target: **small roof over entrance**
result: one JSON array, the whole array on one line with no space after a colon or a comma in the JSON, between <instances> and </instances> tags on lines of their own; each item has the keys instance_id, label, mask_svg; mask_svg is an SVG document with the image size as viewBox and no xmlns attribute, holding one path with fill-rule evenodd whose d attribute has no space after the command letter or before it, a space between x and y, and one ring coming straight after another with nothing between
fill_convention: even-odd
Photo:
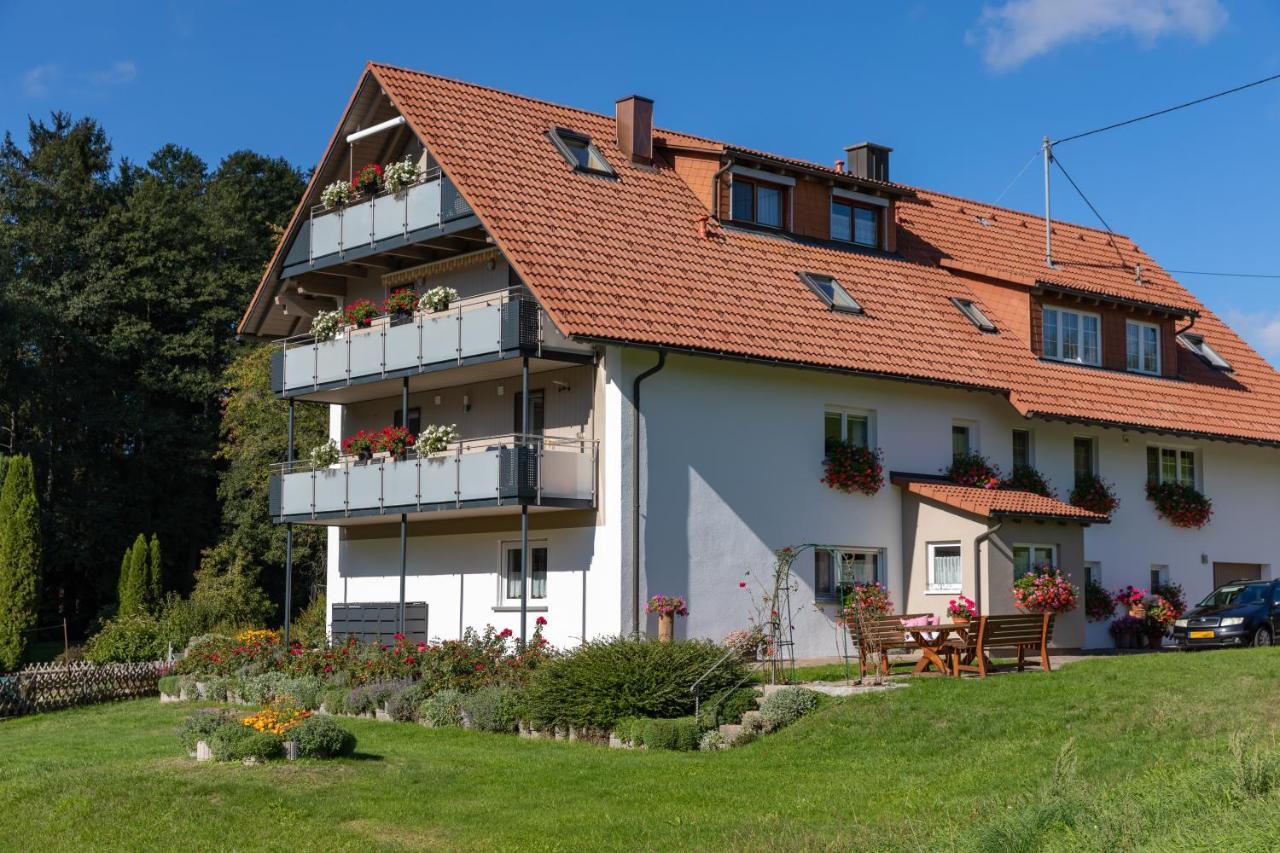
<instances>
[{"instance_id":1,"label":"small roof over entrance","mask_svg":"<svg viewBox=\"0 0 1280 853\"><path fill-rule=\"evenodd\" d=\"M891 482L908 492L966 512L986 517L1002 517L1073 522L1085 524L1110 522L1108 516L1028 491L962 486L944 478L894 472L891 476Z\"/></svg>"}]
</instances>

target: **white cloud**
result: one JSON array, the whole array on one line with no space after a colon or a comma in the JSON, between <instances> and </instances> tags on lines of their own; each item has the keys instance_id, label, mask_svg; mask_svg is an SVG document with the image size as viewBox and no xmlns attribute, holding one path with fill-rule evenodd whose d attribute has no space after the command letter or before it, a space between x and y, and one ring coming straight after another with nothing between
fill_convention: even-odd
<instances>
[{"instance_id":1,"label":"white cloud","mask_svg":"<svg viewBox=\"0 0 1280 853\"><path fill-rule=\"evenodd\" d=\"M91 72L88 76L89 81L96 86L110 86L128 83L135 79L138 73L136 64L131 60L124 60L113 63L108 69Z\"/></svg>"},{"instance_id":2,"label":"white cloud","mask_svg":"<svg viewBox=\"0 0 1280 853\"><path fill-rule=\"evenodd\" d=\"M999 6L985 6L974 31L967 34L966 41L981 47L985 63L995 70L1008 70L1068 42L1096 38L1110 34L1126 34L1149 46L1162 36L1187 35L1203 41L1217 33L1227 20L1227 13L1218 0L1008 0Z\"/></svg>"},{"instance_id":3,"label":"white cloud","mask_svg":"<svg viewBox=\"0 0 1280 853\"><path fill-rule=\"evenodd\" d=\"M1280 311L1263 311L1249 312L1237 309L1229 309L1223 312L1223 319L1232 327L1235 332L1275 366L1280 367Z\"/></svg>"},{"instance_id":4,"label":"white cloud","mask_svg":"<svg viewBox=\"0 0 1280 853\"><path fill-rule=\"evenodd\" d=\"M22 86L24 94L30 97L39 97L48 93L50 85L59 77L60 73L58 66L51 64L45 64L33 68L24 73L22 80Z\"/></svg>"}]
</instances>

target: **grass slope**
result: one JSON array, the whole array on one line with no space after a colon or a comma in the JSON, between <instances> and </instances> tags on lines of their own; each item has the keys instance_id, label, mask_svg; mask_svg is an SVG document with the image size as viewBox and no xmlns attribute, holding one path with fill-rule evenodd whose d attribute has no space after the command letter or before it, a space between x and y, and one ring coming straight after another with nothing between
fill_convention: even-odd
<instances>
[{"instance_id":1,"label":"grass slope","mask_svg":"<svg viewBox=\"0 0 1280 853\"><path fill-rule=\"evenodd\" d=\"M0 849L254 849L305 850L488 849L977 850L1273 850L1280 835L1280 768L1273 736L1280 721L1280 648L1228 652L1089 660L1052 673L967 680L920 679L904 690L828 702L814 715L753 745L717 754L648 753L360 720L346 720L360 738L359 754L349 761L258 766L199 765L179 755L172 731L191 707L141 700L0 722Z\"/></svg>"}]
</instances>

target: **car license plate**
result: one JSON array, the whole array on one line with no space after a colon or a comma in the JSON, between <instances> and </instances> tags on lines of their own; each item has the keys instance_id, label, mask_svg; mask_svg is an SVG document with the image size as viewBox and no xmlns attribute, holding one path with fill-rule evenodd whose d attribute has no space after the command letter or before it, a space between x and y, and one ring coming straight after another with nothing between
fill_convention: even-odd
<instances>
[{"instance_id":1,"label":"car license plate","mask_svg":"<svg viewBox=\"0 0 1280 853\"><path fill-rule=\"evenodd\" d=\"M1215 633L1211 630L1200 630L1198 631L1190 631L1189 635L1190 639L1212 639Z\"/></svg>"}]
</instances>

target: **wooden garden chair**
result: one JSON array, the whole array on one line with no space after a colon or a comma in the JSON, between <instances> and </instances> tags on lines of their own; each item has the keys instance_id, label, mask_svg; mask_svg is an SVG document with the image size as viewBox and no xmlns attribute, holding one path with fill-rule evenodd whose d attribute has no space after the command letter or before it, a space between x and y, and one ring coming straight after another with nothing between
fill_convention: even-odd
<instances>
[{"instance_id":1,"label":"wooden garden chair","mask_svg":"<svg viewBox=\"0 0 1280 853\"><path fill-rule=\"evenodd\" d=\"M918 648L917 644L906 637L907 631L903 624L906 621L933 615L931 614L901 614L870 620L863 626L849 625L858 651L860 677L865 677L869 658L879 655L878 669L881 675L888 675L890 671L889 657L889 649L899 649L908 650Z\"/></svg>"},{"instance_id":2,"label":"wooden garden chair","mask_svg":"<svg viewBox=\"0 0 1280 853\"><path fill-rule=\"evenodd\" d=\"M1027 665L1039 665L1044 672L1052 671L1049 650L1055 618L1055 613L995 616L980 616L971 626L965 638L956 641L953 659L954 674L958 676L965 672L974 672L984 679L992 667L989 654L992 649L1012 647L1016 653L1018 671L1023 671ZM1038 653L1039 660L1028 660L1027 651Z\"/></svg>"}]
</instances>

